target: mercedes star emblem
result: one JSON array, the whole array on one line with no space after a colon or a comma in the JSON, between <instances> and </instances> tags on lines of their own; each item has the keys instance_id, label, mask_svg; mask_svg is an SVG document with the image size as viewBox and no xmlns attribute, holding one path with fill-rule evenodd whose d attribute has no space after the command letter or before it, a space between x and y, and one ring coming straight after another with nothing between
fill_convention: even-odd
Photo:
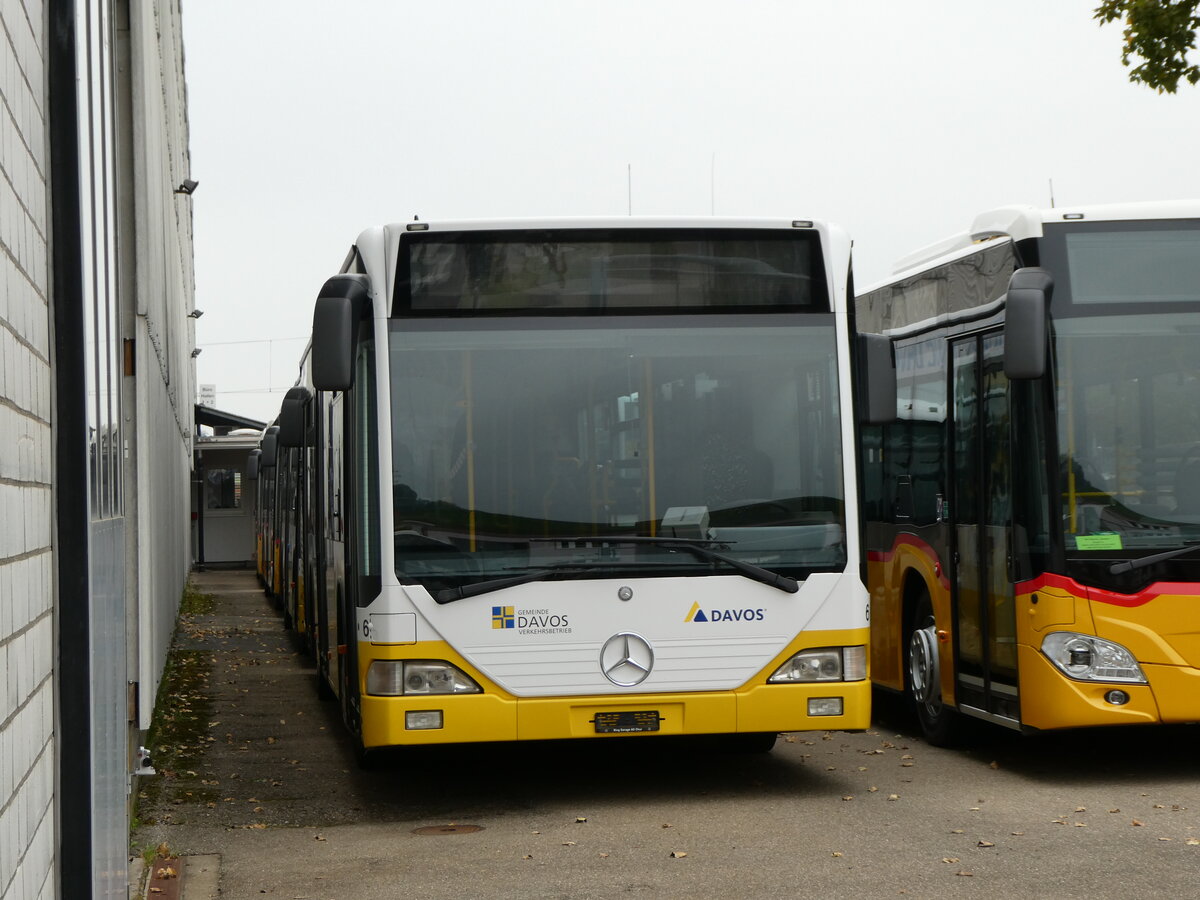
<instances>
[{"instance_id":1,"label":"mercedes star emblem","mask_svg":"<svg viewBox=\"0 0 1200 900\"><path fill-rule=\"evenodd\" d=\"M648 677L653 667L654 659L653 649L648 641L637 633L623 632L612 636L603 645L600 656L600 664L602 672L609 681L618 686L627 687L638 685Z\"/></svg>"}]
</instances>

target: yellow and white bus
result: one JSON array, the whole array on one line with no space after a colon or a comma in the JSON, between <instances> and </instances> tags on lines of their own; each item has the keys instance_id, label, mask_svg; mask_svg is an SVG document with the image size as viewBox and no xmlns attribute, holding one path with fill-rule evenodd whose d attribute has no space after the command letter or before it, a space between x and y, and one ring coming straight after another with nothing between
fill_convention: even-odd
<instances>
[{"instance_id":1,"label":"yellow and white bus","mask_svg":"<svg viewBox=\"0 0 1200 900\"><path fill-rule=\"evenodd\" d=\"M951 740L960 713L1020 729L1200 721L1200 201L1065 209L1005 208L982 214L968 231L901 261L893 278L857 296L857 328L890 336L897 368L896 420L863 430L864 500L872 609L872 674L878 686L908 693L930 740Z\"/></svg>"},{"instance_id":2,"label":"yellow and white bus","mask_svg":"<svg viewBox=\"0 0 1200 900\"><path fill-rule=\"evenodd\" d=\"M318 557L293 567L315 583L302 586L324 689L337 695L361 753L388 746L462 742L728 734L750 749L769 749L779 731L866 728L869 722L868 611L857 525L856 427L851 403L850 242L839 228L813 221L612 218L545 221L408 222L365 230L316 300L312 343L279 420L280 453L290 446L313 510L296 518L320 540L298 536L295 546Z\"/></svg>"}]
</instances>

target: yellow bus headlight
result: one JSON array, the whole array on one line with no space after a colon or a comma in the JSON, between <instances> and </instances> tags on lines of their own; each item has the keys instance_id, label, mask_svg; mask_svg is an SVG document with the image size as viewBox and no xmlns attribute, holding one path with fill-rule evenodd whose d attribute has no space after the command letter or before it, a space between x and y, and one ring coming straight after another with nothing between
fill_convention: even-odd
<instances>
[{"instance_id":1,"label":"yellow bus headlight","mask_svg":"<svg viewBox=\"0 0 1200 900\"><path fill-rule=\"evenodd\" d=\"M1122 645L1093 636L1069 632L1054 632L1045 637L1042 644L1042 651L1057 668L1069 677L1077 680L1109 682L1146 683L1146 678L1133 654Z\"/></svg>"},{"instance_id":2,"label":"yellow bus headlight","mask_svg":"<svg viewBox=\"0 0 1200 900\"><path fill-rule=\"evenodd\" d=\"M790 658L773 673L767 681L771 684L858 681L866 680L866 651L864 646L855 646L812 649L801 651Z\"/></svg>"},{"instance_id":3,"label":"yellow bus headlight","mask_svg":"<svg viewBox=\"0 0 1200 900\"><path fill-rule=\"evenodd\" d=\"M470 677L448 662L433 660L374 660L367 671L366 688L368 695L387 696L438 695L451 694L478 693L482 690Z\"/></svg>"}]
</instances>

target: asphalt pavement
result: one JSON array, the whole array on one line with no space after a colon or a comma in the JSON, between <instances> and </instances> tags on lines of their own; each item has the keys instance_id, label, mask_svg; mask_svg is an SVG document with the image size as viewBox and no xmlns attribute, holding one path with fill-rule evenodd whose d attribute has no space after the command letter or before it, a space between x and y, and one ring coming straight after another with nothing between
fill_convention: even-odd
<instances>
[{"instance_id":1,"label":"asphalt pavement","mask_svg":"<svg viewBox=\"0 0 1200 900\"><path fill-rule=\"evenodd\" d=\"M276 897L291 900L349 900L362 897L463 898L756 897L847 896L1124 898L1194 894L1200 867L1200 741L1196 728L1094 731L1029 738L987 730L970 748L934 749L911 735L906 717L883 706L875 727L863 734L815 733L784 735L771 754L737 754L707 743L656 739L455 747L407 753L368 773L358 769L335 703L318 699L314 672L249 571L194 572L193 585L209 597L181 617L156 718L155 775L138 779L139 813L130 853L149 875L141 896L166 900Z\"/></svg>"}]
</instances>

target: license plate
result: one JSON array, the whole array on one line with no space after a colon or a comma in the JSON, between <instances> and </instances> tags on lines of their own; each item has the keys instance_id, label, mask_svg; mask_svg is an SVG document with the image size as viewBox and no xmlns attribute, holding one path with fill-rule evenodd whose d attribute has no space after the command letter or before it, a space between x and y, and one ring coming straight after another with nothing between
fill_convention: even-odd
<instances>
[{"instance_id":1,"label":"license plate","mask_svg":"<svg viewBox=\"0 0 1200 900\"><path fill-rule=\"evenodd\" d=\"M638 711L598 712L593 720L596 733L623 733L654 732L658 731L661 718L657 710Z\"/></svg>"}]
</instances>

